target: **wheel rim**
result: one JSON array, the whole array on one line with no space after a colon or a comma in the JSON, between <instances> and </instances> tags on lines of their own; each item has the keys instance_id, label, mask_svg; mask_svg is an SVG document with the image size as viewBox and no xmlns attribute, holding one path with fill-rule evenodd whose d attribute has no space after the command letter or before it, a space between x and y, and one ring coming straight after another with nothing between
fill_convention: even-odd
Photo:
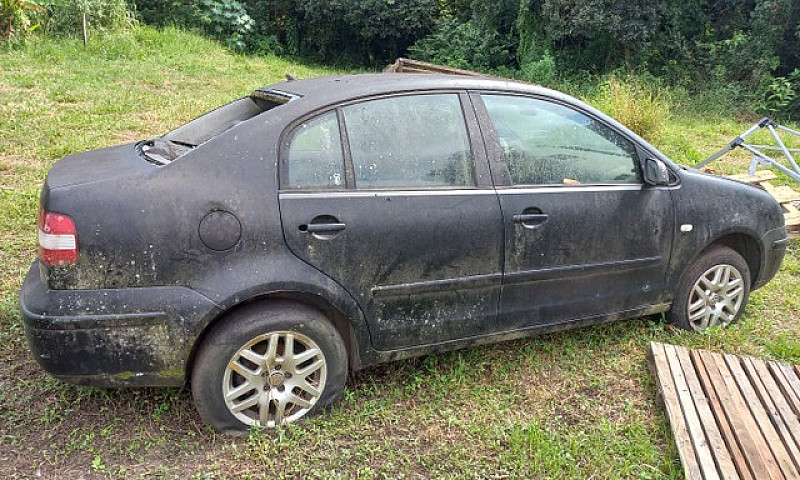
<instances>
[{"instance_id":1,"label":"wheel rim","mask_svg":"<svg viewBox=\"0 0 800 480\"><path fill-rule=\"evenodd\" d=\"M710 327L727 325L735 319L743 303L745 291L743 278L741 273L736 267L726 264L720 264L709 268L695 283L690 294L687 310L689 322L692 328L696 330L704 330Z\"/></svg>"},{"instance_id":2,"label":"wheel rim","mask_svg":"<svg viewBox=\"0 0 800 480\"><path fill-rule=\"evenodd\" d=\"M256 336L236 352L229 361L224 373L222 389L226 405L232 415L245 424L272 428L278 425L294 422L305 415L319 399L325 387L327 372L325 357L316 343L306 336L296 332L279 331Z\"/></svg>"}]
</instances>

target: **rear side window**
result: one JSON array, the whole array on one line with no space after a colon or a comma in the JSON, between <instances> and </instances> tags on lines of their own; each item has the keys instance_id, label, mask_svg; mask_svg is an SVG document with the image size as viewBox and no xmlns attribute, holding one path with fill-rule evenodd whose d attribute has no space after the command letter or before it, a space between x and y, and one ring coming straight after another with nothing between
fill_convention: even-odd
<instances>
[{"instance_id":1,"label":"rear side window","mask_svg":"<svg viewBox=\"0 0 800 480\"><path fill-rule=\"evenodd\" d=\"M636 159L637 155L633 144L604 124L573 109L547 101L517 96L491 95L481 95L504 153L512 183L516 185L589 184L612 184L639 183Z\"/></svg>"},{"instance_id":2,"label":"rear side window","mask_svg":"<svg viewBox=\"0 0 800 480\"><path fill-rule=\"evenodd\" d=\"M414 188L467 187L475 185L473 161L467 130L459 98L457 94L433 94L395 97L373 100L347 106L342 108L349 143L355 178L355 186L360 189L379 188Z\"/></svg>"},{"instance_id":3,"label":"rear side window","mask_svg":"<svg viewBox=\"0 0 800 480\"><path fill-rule=\"evenodd\" d=\"M296 127L288 141L288 153L284 168L284 187L298 189L336 189L345 187L344 163L339 126L336 113L332 111L307 121Z\"/></svg>"}]
</instances>

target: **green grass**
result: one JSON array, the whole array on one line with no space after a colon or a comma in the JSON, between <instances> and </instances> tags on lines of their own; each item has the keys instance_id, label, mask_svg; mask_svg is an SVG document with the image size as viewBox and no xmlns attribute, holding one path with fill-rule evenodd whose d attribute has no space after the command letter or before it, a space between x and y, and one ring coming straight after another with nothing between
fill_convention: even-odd
<instances>
[{"instance_id":1,"label":"green grass","mask_svg":"<svg viewBox=\"0 0 800 480\"><path fill-rule=\"evenodd\" d=\"M333 71L273 57L258 58L233 55L207 40L180 31L138 28L129 34L93 38L87 50L76 40L34 39L23 46L0 51L0 367L0 477L126 478L382 478L683 478L665 414L655 401L656 390L645 363L645 347L650 340L800 362L800 246L793 244L779 276L767 287L754 293L743 321L731 328L698 335L682 332L651 319L640 319L382 365L352 375L342 402L325 415L299 426L232 439L218 436L201 424L187 391L176 389L101 389L66 385L47 376L31 359L24 340L16 299L22 277L35 254L34 222L39 187L48 168L62 155L158 134L254 88L280 80L286 71L303 78ZM755 120L704 113L704 106L677 100L652 141L679 162L693 164L727 143ZM719 163L722 170L742 170L747 158Z\"/></svg>"}]
</instances>

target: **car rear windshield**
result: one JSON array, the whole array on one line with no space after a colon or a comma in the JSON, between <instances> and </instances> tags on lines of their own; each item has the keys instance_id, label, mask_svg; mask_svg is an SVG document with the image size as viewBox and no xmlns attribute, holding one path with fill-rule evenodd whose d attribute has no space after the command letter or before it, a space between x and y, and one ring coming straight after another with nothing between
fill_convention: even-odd
<instances>
[{"instance_id":1,"label":"car rear windshield","mask_svg":"<svg viewBox=\"0 0 800 480\"><path fill-rule=\"evenodd\" d=\"M238 124L285 103L291 100L295 96L283 92L273 91L257 90L250 95L239 99L209 112L187 123L160 137L148 140L141 144L141 152L148 161L161 165L169 163L200 145Z\"/></svg>"}]
</instances>

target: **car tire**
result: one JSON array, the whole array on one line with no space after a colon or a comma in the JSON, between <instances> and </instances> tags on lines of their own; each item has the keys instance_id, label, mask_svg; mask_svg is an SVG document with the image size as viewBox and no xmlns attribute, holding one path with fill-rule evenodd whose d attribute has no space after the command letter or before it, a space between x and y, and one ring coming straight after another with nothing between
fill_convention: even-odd
<instances>
[{"instance_id":1,"label":"car tire","mask_svg":"<svg viewBox=\"0 0 800 480\"><path fill-rule=\"evenodd\" d=\"M217 431L225 433L241 433L253 427L271 428L313 416L339 399L345 384L348 370L347 353L339 333L322 313L305 305L287 301L275 301L267 304L257 303L235 311L212 328L205 337L194 362L191 375L191 388L196 408L203 420ZM287 356L287 349L291 349L292 356Z\"/></svg>"},{"instance_id":2,"label":"car tire","mask_svg":"<svg viewBox=\"0 0 800 480\"><path fill-rule=\"evenodd\" d=\"M673 304L667 315L668 320L685 330L702 331L715 326L726 326L738 320L744 311L749 296L751 284L750 270L747 263L740 254L728 247L717 245L706 249L687 269L679 282Z\"/></svg>"}]
</instances>

